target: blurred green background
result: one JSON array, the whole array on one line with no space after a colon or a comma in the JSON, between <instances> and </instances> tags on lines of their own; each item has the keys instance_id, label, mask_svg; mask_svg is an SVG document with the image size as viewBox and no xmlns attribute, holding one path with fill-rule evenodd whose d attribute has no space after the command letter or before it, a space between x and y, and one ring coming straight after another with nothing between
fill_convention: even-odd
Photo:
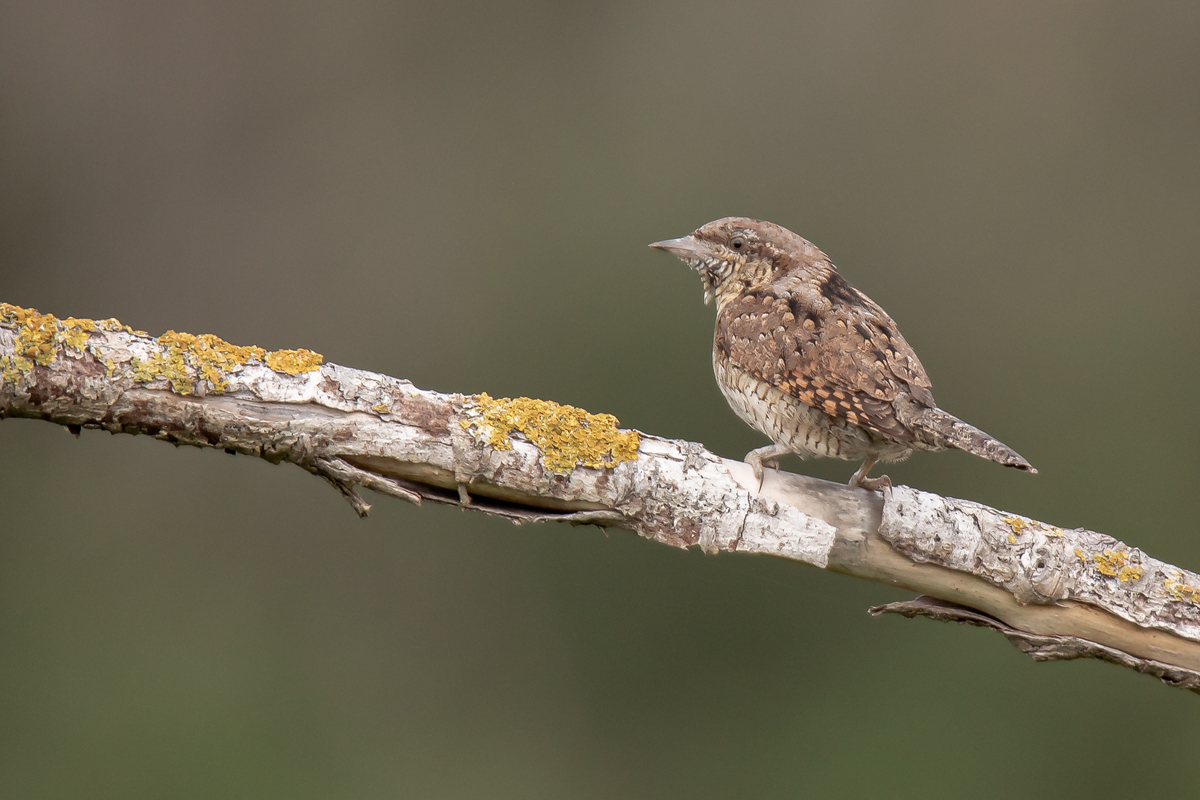
<instances>
[{"instance_id":1,"label":"blurred green background","mask_svg":"<svg viewBox=\"0 0 1200 800\"><path fill-rule=\"evenodd\" d=\"M645 245L731 213L768 218L818 243L849 279L891 312L932 376L939 404L1010 443L1041 470L1032 477L956 453L918 456L887 471L895 481L1113 535L1173 563L1200 569L1196 311L1200 289L1200 4L1111 2L291 3L58 2L5 4L0 11L0 300L66 316L116 317L140 330L212 332L238 344L315 349L334 362L408 378L426 389L540 397L616 414L625 426L704 443L729 458L766 443L729 411L711 379L711 319L695 274ZM866 608L906 594L768 558L685 553L596 528L515 528L497 519L380 499L362 522L335 492L299 470L136 438L9 420L0 425L0 796L318 798L1009 797L1016 779L1027 797L1190 795L1200 777L1199 699L1128 671L1093 662L1036 665L991 632L867 615ZM789 460L784 466L844 482L854 464Z\"/></svg>"}]
</instances>

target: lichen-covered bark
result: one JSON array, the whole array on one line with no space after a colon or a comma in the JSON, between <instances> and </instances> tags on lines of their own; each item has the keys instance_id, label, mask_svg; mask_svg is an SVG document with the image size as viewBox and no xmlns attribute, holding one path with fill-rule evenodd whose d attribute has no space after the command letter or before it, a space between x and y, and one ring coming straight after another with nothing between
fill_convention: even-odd
<instances>
[{"instance_id":1,"label":"lichen-covered bark","mask_svg":"<svg viewBox=\"0 0 1200 800\"><path fill-rule=\"evenodd\" d=\"M1070 600L1100 607L1140 627L1169 631L1200 642L1200 607L1196 602L1197 576L1153 558L1109 536L1083 529L1068 531L1030 519L1004 513L979 504L922 493L906 487L897 487L885 507L880 535L910 559L973 573L1011 593L1021 604L1051 604Z\"/></svg>"},{"instance_id":2,"label":"lichen-covered bark","mask_svg":"<svg viewBox=\"0 0 1200 800\"><path fill-rule=\"evenodd\" d=\"M1064 530L979 505L898 487L882 494L771 471L760 488L746 465L721 459L699 445L620 430L611 417L524 398L514 401L422 391L407 381L330 364L308 351L266 351L173 332L156 339L111 321L63 320L0 304L0 416L39 418L78 429L98 428L293 463L333 484L364 516L369 508L355 488L364 487L413 502L453 503L520 522L557 520L624 528L671 546L768 554L919 591L942 600L886 610L988 624L1038 659L1096 657L1143 671L1185 688L1200 689L1200 578L1091 531Z\"/></svg>"}]
</instances>

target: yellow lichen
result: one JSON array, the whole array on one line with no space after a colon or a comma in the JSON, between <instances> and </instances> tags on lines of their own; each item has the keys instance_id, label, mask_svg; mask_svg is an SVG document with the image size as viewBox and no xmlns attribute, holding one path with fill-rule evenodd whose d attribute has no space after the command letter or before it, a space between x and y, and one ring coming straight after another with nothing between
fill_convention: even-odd
<instances>
[{"instance_id":1,"label":"yellow lichen","mask_svg":"<svg viewBox=\"0 0 1200 800\"><path fill-rule=\"evenodd\" d=\"M89 319L77 319L73 317L69 317L61 321L64 328L62 339L65 344L80 352L84 350L90 334L96 327L94 322Z\"/></svg>"},{"instance_id":2,"label":"yellow lichen","mask_svg":"<svg viewBox=\"0 0 1200 800\"><path fill-rule=\"evenodd\" d=\"M134 371L134 380L138 382L147 383L152 381L157 377L153 372L148 369L148 364L135 356L130 361L131 366Z\"/></svg>"},{"instance_id":3,"label":"yellow lichen","mask_svg":"<svg viewBox=\"0 0 1200 800\"><path fill-rule=\"evenodd\" d=\"M85 348L91 331L96 328L92 320L69 318L60 321L53 314L41 314L35 309L28 309L5 303L0 303L0 321L14 325L16 334L14 345L15 356L7 362L4 372L5 380L16 380L31 370L34 364L47 366L56 358L60 344L81 352Z\"/></svg>"},{"instance_id":4,"label":"yellow lichen","mask_svg":"<svg viewBox=\"0 0 1200 800\"><path fill-rule=\"evenodd\" d=\"M152 357L150 372L157 377L165 377L172 381L172 389L181 394L188 394L195 390L188 370L189 366L197 372L200 379L207 381L214 392L220 393L228 389L228 382L222 374L251 360L262 361L267 353L264 349L256 346L241 346L233 345L212 334L195 335L171 330L159 337L157 341L167 347L166 357Z\"/></svg>"},{"instance_id":5,"label":"yellow lichen","mask_svg":"<svg viewBox=\"0 0 1200 800\"><path fill-rule=\"evenodd\" d=\"M1173 578L1169 577L1164 579L1164 587L1173 600L1181 602L1187 602L1196 603L1200 602L1200 588L1195 587L1188 585L1185 581L1185 577L1182 572L1178 572Z\"/></svg>"},{"instance_id":6,"label":"yellow lichen","mask_svg":"<svg viewBox=\"0 0 1200 800\"><path fill-rule=\"evenodd\" d=\"M0 356L0 375L5 383L14 383L20 380L22 373L16 366L13 359L7 356Z\"/></svg>"},{"instance_id":7,"label":"yellow lichen","mask_svg":"<svg viewBox=\"0 0 1200 800\"><path fill-rule=\"evenodd\" d=\"M1124 552L1107 549L1101 554L1093 554L1092 559L1095 563L1098 572L1108 577L1116 577L1118 570L1126 566L1128 559Z\"/></svg>"},{"instance_id":8,"label":"yellow lichen","mask_svg":"<svg viewBox=\"0 0 1200 800\"><path fill-rule=\"evenodd\" d=\"M1130 563L1127 553L1118 550L1106 549L1103 553L1091 555L1098 572L1107 577L1116 577L1122 582L1128 582L1140 579L1145 571L1140 565Z\"/></svg>"},{"instance_id":9,"label":"yellow lichen","mask_svg":"<svg viewBox=\"0 0 1200 800\"><path fill-rule=\"evenodd\" d=\"M164 378L170 381L172 390L181 395L194 394L194 384L185 361L183 350L168 347L166 354L155 352L151 354L148 362L140 362L136 366L135 379L149 382L159 378Z\"/></svg>"},{"instance_id":10,"label":"yellow lichen","mask_svg":"<svg viewBox=\"0 0 1200 800\"><path fill-rule=\"evenodd\" d=\"M57 350L59 328L55 317L49 314L43 315L32 309L33 313L24 317L18 324L15 346L15 352L41 366L46 366L54 360Z\"/></svg>"},{"instance_id":11,"label":"yellow lichen","mask_svg":"<svg viewBox=\"0 0 1200 800\"><path fill-rule=\"evenodd\" d=\"M1018 536L1022 534L1024 530L1030 523L1026 520L1018 517L1013 516L1003 518L1002 521L1008 524L1014 533Z\"/></svg>"},{"instance_id":12,"label":"yellow lichen","mask_svg":"<svg viewBox=\"0 0 1200 800\"><path fill-rule=\"evenodd\" d=\"M1117 577L1121 583L1139 580L1144 573L1144 569L1139 565L1130 565L1119 570Z\"/></svg>"},{"instance_id":13,"label":"yellow lichen","mask_svg":"<svg viewBox=\"0 0 1200 800\"><path fill-rule=\"evenodd\" d=\"M0 302L0 321L9 322L14 322L19 325L23 323L29 316L37 314L36 309L27 309L7 303Z\"/></svg>"},{"instance_id":14,"label":"yellow lichen","mask_svg":"<svg viewBox=\"0 0 1200 800\"><path fill-rule=\"evenodd\" d=\"M265 362L268 367L275 371L294 375L305 372L310 372L319 368L323 362L323 355L304 349L297 350L282 350L274 351L266 355Z\"/></svg>"},{"instance_id":15,"label":"yellow lichen","mask_svg":"<svg viewBox=\"0 0 1200 800\"><path fill-rule=\"evenodd\" d=\"M608 414L591 414L575 407L523 397L494 399L485 393L474 397L480 417L462 423L464 427L487 428L487 442L497 450L511 450L510 436L519 432L542 452L544 465L548 471L566 475L577 466L596 468L612 468L619 462L636 460L639 438L636 431L619 429L617 418Z\"/></svg>"},{"instance_id":16,"label":"yellow lichen","mask_svg":"<svg viewBox=\"0 0 1200 800\"><path fill-rule=\"evenodd\" d=\"M262 347L234 345L212 334L196 335L170 330L156 340L167 349L164 354L152 354L149 362L140 362L134 358L135 379L144 382L160 378L169 380L174 391L180 394L191 394L196 392L196 380L204 380L215 394L226 391L230 385L224 374L253 360L262 362L267 357Z\"/></svg>"},{"instance_id":17,"label":"yellow lichen","mask_svg":"<svg viewBox=\"0 0 1200 800\"><path fill-rule=\"evenodd\" d=\"M1008 544L1016 544L1019 537L1030 523L1022 518L1010 516L1001 519L1008 524L1012 532L1008 536Z\"/></svg>"},{"instance_id":18,"label":"yellow lichen","mask_svg":"<svg viewBox=\"0 0 1200 800\"><path fill-rule=\"evenodd\" d=\"M1085 564L1087 563L1087 559L1085 554L1081 548L1077 547L1074 550L1076 556L1081 562Z\"/></svg>"},{"instance_id":19,"label":"yellow lichen","mask_svg":"<svg viewBox=\"0 0 1200 800\"><path fill-rule=\"evenodd\" d=\"M124 325L114 318L110 318L105 320L98 320L94 321L96 326L101 329L116 332L124 332L130 334L135 333L130 326ZM139 332L139 335L147 335L143 332Z\"/></svg>"},{"instance_id":20,"label":"yellow lichen","mask_svg":"<svg viewBox=\"0 0 1200 800\"><path fill-rule=\"evenodd\" d=\"M145 360L134 357L130 362L136 382L148 383L161 378L169 381L173 391L184 395L197 393L197 381L204 380L215 394L225 391L230 387L225 374L252 360L264 363L275 371L293 374L315 370L323 363L322 355L306 350L282 350L269 353L260 347L233 345L212 334L196 335L169 330L156 340L165 349L153 353ZM99 320L68 318L60 321L55 316L0 302L0 322L13 325L16 332L14 356L0 360L0 374L6 382L18 380L36 364L49 365L57 355L59 344L81 352L86 348L90 334L97 329L145 337L145 331L136 331L115 319ZM107 357L104 361L108 378L113 376L117 366Z\"/></svg>"},{"instance_id":21,"label":"yellow lichen","mask_svg":"<svg viewBox=\"0 0 1200 800\"><path fill-rule=\"evenodd\" d=\"M386 404L381 402L372 407L373 410L380 414L387 413L390 409Z\"/></svg>"}]
</instances>

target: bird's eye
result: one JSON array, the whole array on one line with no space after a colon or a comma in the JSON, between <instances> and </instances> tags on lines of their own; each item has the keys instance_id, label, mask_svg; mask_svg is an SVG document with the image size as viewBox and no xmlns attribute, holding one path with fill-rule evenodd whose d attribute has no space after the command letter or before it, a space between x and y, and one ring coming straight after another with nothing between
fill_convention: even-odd
<instances>
[{"instance_id":1,"label":"bird's eye","mask_svg":"<svg viewBox=\"0 0 1200 800\"><path fill-rule=\"evenodd\" d=\"M730 245L733 249L738 250L742 249L744 245L744 240L740 237L735 237L730 241Z\"/></svg>"}]
</instances>

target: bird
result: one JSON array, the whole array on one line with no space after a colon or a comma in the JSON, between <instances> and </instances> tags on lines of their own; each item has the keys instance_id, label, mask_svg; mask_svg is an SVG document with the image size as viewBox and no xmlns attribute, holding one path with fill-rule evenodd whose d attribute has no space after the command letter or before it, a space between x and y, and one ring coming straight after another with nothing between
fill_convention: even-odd
<instances>
[{"instance_id":1,"label":"bird","mask_svg":"<svg viewBox=\"0 0 1200 800\"><path fill-rule=\"evenodd\" d=\"M840 274L827 255L812 243L782 226L749 217L727 217L705 224L687 236L652 243L650 247L671 253L700 274L706 304L716 301L717 315L712 352L714 374L721 392L738 416L773 442L746 455L761 490L765 467L778 468L778 456L790 453L862 461L848 485L874 491L892 486L888 476L867 477L876 462L902 461L915 450L936 451L958 449L1012 468L1035 473L1033 466L1009 446L936 406L926 371L890 316Z\"/></svg>"}]
</instances>

